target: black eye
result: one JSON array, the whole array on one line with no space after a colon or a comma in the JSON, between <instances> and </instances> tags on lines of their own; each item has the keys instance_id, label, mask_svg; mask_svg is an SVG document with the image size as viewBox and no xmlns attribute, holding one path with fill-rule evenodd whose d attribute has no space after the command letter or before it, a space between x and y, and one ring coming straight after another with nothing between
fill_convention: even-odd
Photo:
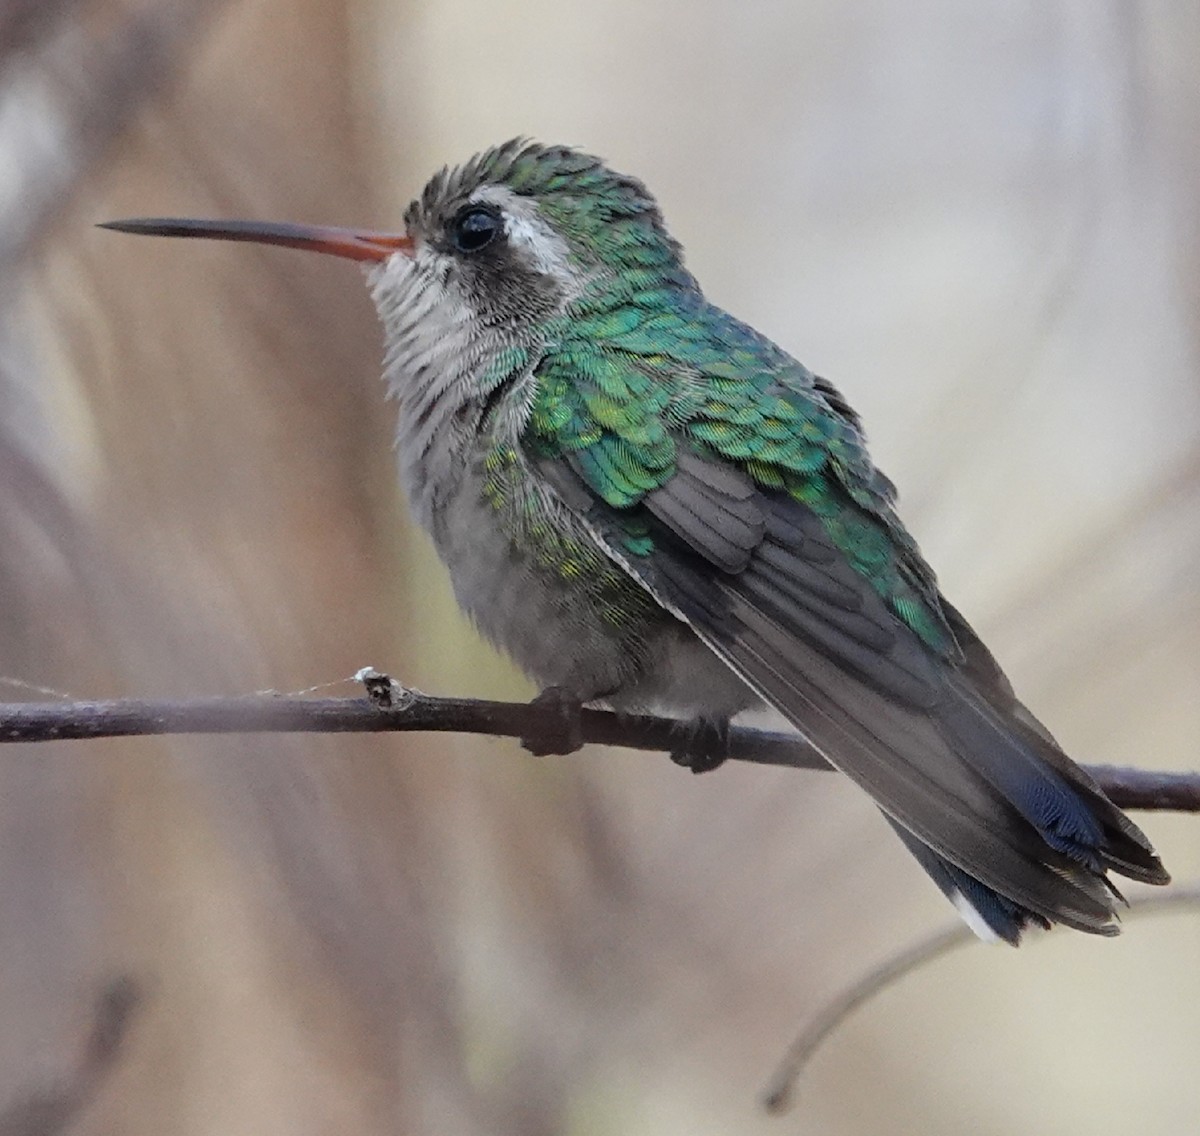
<instances>
[{"instance_id":1,"label":"black eye","mask_svg":"<svg viewBox=\"0 0 1200 1136\"><path fill-rule=\"evenodd\" d=\"M491 210L479 207L471 207L457 216L451 224L450 229L451 239L456 249L465 253L473 253L485 247L498 237L502 231L502 223L498 214Z\"/></svg>"}]
</instances>

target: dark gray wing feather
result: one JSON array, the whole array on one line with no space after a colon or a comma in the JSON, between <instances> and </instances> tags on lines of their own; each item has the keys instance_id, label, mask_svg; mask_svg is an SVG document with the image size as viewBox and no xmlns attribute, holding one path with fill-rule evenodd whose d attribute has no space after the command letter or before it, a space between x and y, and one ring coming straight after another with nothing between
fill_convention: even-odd
<instances>
[{"instance_id":1,"label":"dark gray wing feather","mask_svg":"<svg viewBox=\"0 0 1200 1136\"><path fill-rule=\"evenodd\" d=\"M649 493L644 500L644 508L691 548L723 572L736 573L745 569L763 537L765 521L754 484L747 475L731 467L705 462L690 453L683 452L678 455L676 472L662 487Z\"/></svg>"},{"instance_id":2,"label":"dark gray wing feather","mask_svg":"<svg viewBox=\"0 0 1200 1136\"><path fill-rule=\"evenodd\" d=\"M1091 932L1111 933L1116 893L1102 873L1109 868L1152 883L1168 879L1146 838L1057 747L1052 738L1015 698L995 662L955 610L946 609L965 656L960 664L933 656L832 545L819 518L788 495L756 488L743 475L690 456L667 486L649 497L636 519L654 535L654 552L646 556L613 555L633 576L683 619L755 690L787 716L826 757L868 792L913 845L926 851L920 858L943 890L957 890L978 909L981 896L997 932L1013 941L1025 922L1054 920ZM609 550L620 549L632 517L593 499L585 518ZM580 484L562 485L569 468L558 462L548 474L578 503Z\"/></svg>"}]
</instances>

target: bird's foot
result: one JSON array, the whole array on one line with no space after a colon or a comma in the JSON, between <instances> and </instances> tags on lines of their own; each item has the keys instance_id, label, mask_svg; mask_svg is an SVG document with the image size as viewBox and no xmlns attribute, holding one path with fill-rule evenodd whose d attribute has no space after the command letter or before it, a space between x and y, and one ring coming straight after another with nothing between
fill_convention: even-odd
<instances>
[{"instance_id":1,"label":"bird's foot","mask_svg":"<svg viewBox=\"0 0 1200 1136\"><path fill-rule=\"evenodd\" d=\"M712 721L698 718L680 725L680 730L685 736L682 745L672 751L669 756L673 762L698 774L713 771L727 760L730 724L728 720Z\"/></svg>"},{"instance_id":2,"label":"bird's foot","mask_svg":"<svg viewBox=\"0 0 1200 1136\"><path fill-rule=\"evenodd\" d=\"M582 701L565 688L550 685L531 701L530 706L544 711L545 724L539 724L537 735L521 738L521 746L535 756L567 755L575 752L583 746L582 717Z\"/></svg>"}]
</instances>

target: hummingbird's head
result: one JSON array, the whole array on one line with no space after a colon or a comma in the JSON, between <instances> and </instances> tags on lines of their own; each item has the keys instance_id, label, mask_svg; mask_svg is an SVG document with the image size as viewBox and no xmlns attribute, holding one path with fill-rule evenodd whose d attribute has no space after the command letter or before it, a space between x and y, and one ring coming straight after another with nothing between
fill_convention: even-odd
<instances>
[{"instance_id":1,"label":"hummingbird's head","mask_svg":"<svg viewBox=\"0 0 1200 1136\"><path fill-rule=\"evenodd\" d=\"M680 247L667 232L657 203L640 181L612 170L598 158L564 146L551 146L515 139L435 174L405 212L405 246L368 267L372 294L387 331L386 378L402 402L438 400L442 405L486 400L495 389L495 372L488 364L517 350L533 357L551 325L577 303L583 307L594 287L640 289L658 286L697 287L683 267Z\"/></svg>"},{"instance_id":2,"label":"hummingbird's head","mask_svg":"<svg viewBox=\"0 0 1200 1136\"><path fill-rule=\"evenodd\" d=\"M684 286L693 283L683 270L680 246L667 234L658 205L640 180L613 171L598 158L564 146L548 146L518 138L482 153L457 168L442 168L406 210L405 225L413 250L408 258L391 257L372 271L373 283L385 320L389 286L416 271L424 287L447 291L482 323L493 328L542 321L559 313L595 279L628 276L637 287L674 279Z\"/></svg>"}]
</instances>

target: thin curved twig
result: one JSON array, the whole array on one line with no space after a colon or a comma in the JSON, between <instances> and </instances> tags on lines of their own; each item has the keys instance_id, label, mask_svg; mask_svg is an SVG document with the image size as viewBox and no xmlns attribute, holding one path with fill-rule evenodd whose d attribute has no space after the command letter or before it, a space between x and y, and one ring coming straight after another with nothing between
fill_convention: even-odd
<instances>
[{"instance_id":1,"label":"thin curved twig","mask_svg":"<svg viewBox=\"0 0 1200 1136\"><path fill-rule=\"evenodd\" d=\"M980 941L964 923L945 927L890 957L867 973L817 1011L788 1048L762 1095L765 1111L781 1116L795 1104L795 1087L811 1061L829 1036L836 1030L861 1006L911 973L954 951ZM1138 896L1128 902L1131 914L1159 913L1174 908L1200 908L1200 885L1176 888L1169 891Z\"/></svg>"}]
</instances>

